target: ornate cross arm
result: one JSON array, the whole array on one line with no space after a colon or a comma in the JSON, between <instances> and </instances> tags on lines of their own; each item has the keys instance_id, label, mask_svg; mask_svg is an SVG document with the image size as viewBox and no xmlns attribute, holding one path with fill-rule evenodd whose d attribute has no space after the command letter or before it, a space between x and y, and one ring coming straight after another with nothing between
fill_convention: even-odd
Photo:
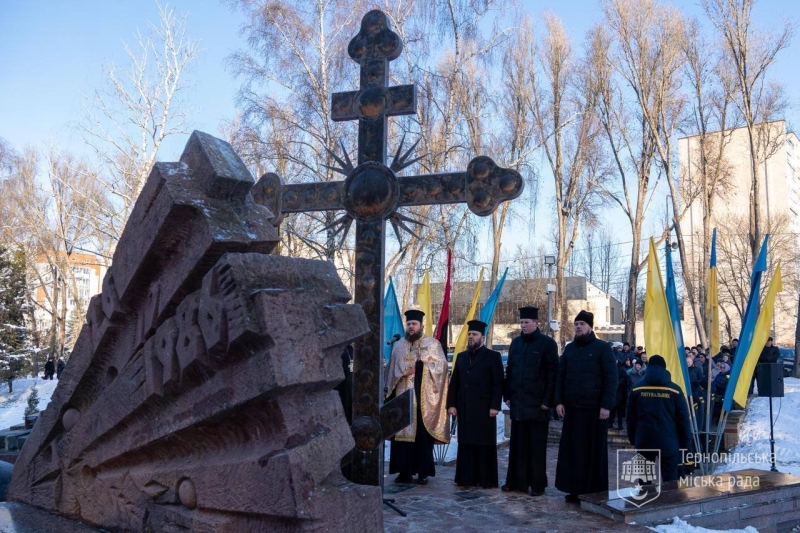
<instances>
[{"instance_id":1,"label":"ornate cross arm","mask_svg":"<svg viewBox=\"0 0 800 533\"><path fill-rule=\"evenodd\" d=\"M411 206L466 202L473 213L482 216L490 215L501 202L517 198L523 190L522 177L516 170L500 167L488 156L479 156L470 162L466 172L454 172L396 178L399 186L395 206ZM280 214L299 212L345 209L346 181L309 183L285 185L278 174L268 173L260 178L253 190L255 201L266 206L281 220ZM351 177L360 173L361 166L351 172ZM384 202L393 203L391 198L384 198ZM384 176L391 171L383 169Z\"/></svg>"},{"instance_id":2,"label":"ornate cross arm","mask_svg":"<svg viewBox=\"0 0 800 533\"><path fill-rule=\"evenodd\" d=\"M351 426L357 450L362 451L371 451L377 449L382 442L390 438L410 424L413 406L411 394L414 390L408 390L381 406L379 421L369 416L363 416L356 419Z\"/></svg>"}]
</instances>

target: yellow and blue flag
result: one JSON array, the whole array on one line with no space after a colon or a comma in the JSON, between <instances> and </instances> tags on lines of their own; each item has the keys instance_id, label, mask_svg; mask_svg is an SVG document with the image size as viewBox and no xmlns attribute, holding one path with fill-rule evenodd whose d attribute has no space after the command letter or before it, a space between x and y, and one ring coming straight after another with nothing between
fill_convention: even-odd
<instances>
[{"instance_id":1,"label":"yellow and blue flag","mask_svg":"<svg viewBox=\"0 0 800 533\"><path fill-rule=\"evenodd\" d=\"M677 351L677 356L681 371L681 378L684 382L683 388L685 392L690 392L691 388L684 348L685 347L682 332L678 303L676 285L671 255L671 248L667 245L666 254L666 297L670 315ZM672 375L673 381L678 382L678 376Z\"/></svg>"},{"instance_id":2,"label":"yellow and blue flag","mask_svg":"<svg viewBox=\"0 0 800 533\"><path fill-rule=\"evenodd\" d=\"M717 279L716 252L716 227L713 231L709 268L709 275L707 289L706 315L708 324L707 328L712 357L720 352L719 315L719 309Z\"/></svg>"},{"instance_id":3,"label":"yellow and blue flag","mask_svg":"<svg viewBox=\"0 0 800 533\"><path fill-rule=\"evenodd\" d=\"M686 395L685 380L675 378L682 375L682 371L679 360L671 319L658 259L654 242L651 236L648 257L648 268L644 315L644 329L645 343L649 356L660 355L664 358L667 368L676 383Z\"/></svg>"},{"instance_id":4,"label":"yellow and blue flag","mask_svg":"<svg viewBox=\"0 0 800 533\"><path fill-rule=\"evenodd\" d=\"M508 268L506 268L503 274L481 311L480 320L490 326L495 312L508 270Z\"/></svg>"},{"instance_id":5,"label":"yellow and blue flag","mask_svg":"<svg viewBox=\"0 0 800 533\"><path fill-rule=\"evenodd\" d=\"M477 306L480 295L484 270L482 267L480 273L470 308L460 332L459 333L455 346L453 360L453 368L455 368L456 359L458 354L466 349L468 329L468 322L473 319Z\"/></svg>"},{"instance_id":6,"label":"yellow and blue flag","mask_svg":"<svg viewBox=\"0 0 800 533\"><path fill-rule=\"evenodd\" d=\"M750 383L761 353L770 335L771 327L774 315L774 306L777 293L782 292L782 283L781 270L779 261L769 287L764 302L758 317L752 342L744 360L740 374L736 384L733 398L740 406L745 407Z\"/></svg>"},{"instance_id":7,"label":"yellow and blue flag","mask_svg":"<svg viewBox=\"0 0 800 533\"><path fill-rule=\"evenodd\" d=\"M737 385L745 359L742 355L749 353L754 337L756 324L759 312L759 297L761 278L767 267L767 247L769 234L766 234L760 251L753 268L751 276L751 289L746 308L738 347L723 401L723 410L729 413L732 407L734 391ZM748 388L750 383L748 378L747 384Z\"/></svg>"}]
</instances>

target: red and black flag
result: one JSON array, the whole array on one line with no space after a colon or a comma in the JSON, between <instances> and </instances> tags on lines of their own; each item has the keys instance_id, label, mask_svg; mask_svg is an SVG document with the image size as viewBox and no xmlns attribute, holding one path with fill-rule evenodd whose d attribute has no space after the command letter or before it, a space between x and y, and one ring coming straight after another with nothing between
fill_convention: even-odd
<instances>
[{"instance_id":1,"label":"red and black flag","mask_svg":"<svg viewBox=\"0 0 800 533\"><path fill-rule=\"evenodd\" d=\"M452 252L448 248L447 271L446 282L444 292L442 307L439 319L435 333L435 338L439 340L442 346L443 351L446 355L448 351L449 308L450 303L451 281L451 274Z\"/></svg>"}]
</instances>

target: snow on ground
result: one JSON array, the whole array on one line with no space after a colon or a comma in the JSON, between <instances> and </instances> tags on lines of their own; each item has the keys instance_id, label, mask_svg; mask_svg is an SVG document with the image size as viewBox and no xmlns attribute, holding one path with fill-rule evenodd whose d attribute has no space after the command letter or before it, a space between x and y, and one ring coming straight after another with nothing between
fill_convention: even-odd
<instances>
[{"instance_id":1,"label":"snow on ground","mask_svg":"<svg viewBox=\"0 0 800 533\"><path fill-rule=\"evenodd\" d=\"M38 377L13 380L13 392L9 393L6 382L0 382L0 430L7 429L12 426L24 424L24 413L33 387L37 387L39 400L38 408L40 412L46 408L57 385L58 380L45 380Z\"/></svg>"},{"instance_id":2,"label":"snow on ground","mask_svg":"<svg viewBox=\"0 0 800 533\"><path fill-rule=\"evenodd\" d=\"M730 451L728 463L720 466L715 472L726 472L751 468L770 470L769 456L770 452L769 398L761 397L753 397L748 402L746 416L740 427L739 444ZM784 398L772 398L773 409L776 467L779 472L800 475L800 378L784 378Z\"/></svg>"},{"instance_id":3,"label":"snow on ground","mask_svg":"<svg viewBox=\"0 0 800 533\"><path fill-rule=\"evenodd\" d=\"M751 526L749 526L744 529L733 529L722 531L693 526L678 518L676 516L671 524L662 525L647 528L660 533L758 533L758 530Z\"/></svg>"}]
</instances>

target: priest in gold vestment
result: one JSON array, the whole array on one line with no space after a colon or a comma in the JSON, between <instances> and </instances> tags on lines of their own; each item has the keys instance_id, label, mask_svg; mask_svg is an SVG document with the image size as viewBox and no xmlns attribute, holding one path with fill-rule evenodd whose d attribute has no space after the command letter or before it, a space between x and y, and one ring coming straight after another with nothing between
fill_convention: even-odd
<instances>
[{"instance_id":1,"label":"priest in gold vestment","mask_svg":"<svg viewBox=\"0 0 800 533\"><path fill-rule=\"evenodd\" d=\"M449 442L450 438L446 404L448 380L448 364L439 341L423 334L424 312L417 310L409 310L405 312L406 322L405 337L395 343L387 369L386 384L389 399L410 389L414 390L412 423L394 437L391 444L389 474L398 473L395 483L408 483L412 481L412 475L417 475L417 483L426 484L429 476L435 476L433 453L433 444Z\"/></svg>"}]
</instances>

